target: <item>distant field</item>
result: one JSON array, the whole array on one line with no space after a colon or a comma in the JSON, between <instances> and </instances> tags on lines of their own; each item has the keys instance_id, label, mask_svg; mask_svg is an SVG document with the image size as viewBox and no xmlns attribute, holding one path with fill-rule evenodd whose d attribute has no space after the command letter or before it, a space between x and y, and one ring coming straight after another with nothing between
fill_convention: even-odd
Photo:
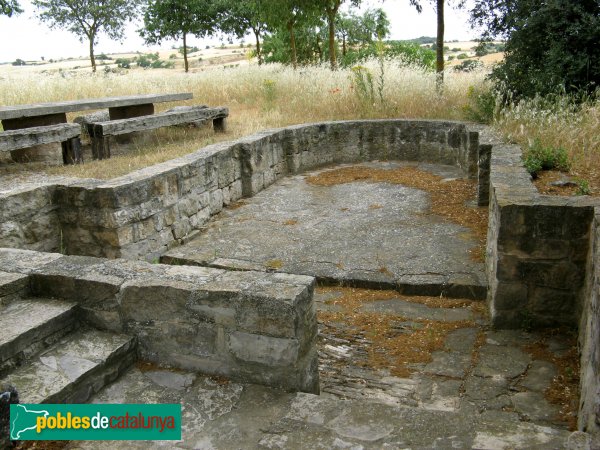
<instances>
[{"instance_id":1,"label":"distant field","mask_svg":"<svg viewBox=\"0 0 600 450\"><path fill-rule=\"evenodd\" d=\"M188 54L191 71L201 71L211 67L240 66L257 62L250 57L253 47L238 45L220 46L200 49L196 52L192 52ZM91 70L91 64L87 55L75 58L50 62L46 61L28 61L26 66L14 66L10 64L0 64L0 74L5 73L41 72L76 71L86 72ZM466 53L470 59L481 60L484 64L489 65L502 59L502 53L495 53L479 58L475 57L474 49L478 43L474 41L463 41L461 42L449 42L444 45L451 49L445 52L446 58L456 56L461 53ZM174 63L174 70L182 70L184 65L183 56L177 49L159 51L159 56L161 60ZM98 71L106 68L117 69L116 58L127 58L132 59L139 55L138 53L107 54L110 60L97 59ZM459 64L460 60L455 59L448 62L448 66ZM451 51L454 49L460 49L460 51Z\"/></svg>"},{"instance_id":2,"label":"distant field","mask_svg":"<svg viewBox=\"0 0 600 450\"><path fill-rule=\"evenodd\" d=\"M274 63L260 67L237 46L230 47L205 49L192 54L192 74L183 73L181 54L175 58L176 69L132 69L106 73L101 66L97 74L92 74L85 59L33 66L0 65L0 104L6 105L144 93L193 92L195 99L187 104L225 105L230 108L229 132L216 136L211 130L169 129L153 133L149 141L141 142L117 152L117 157L73 167L40 168L46 172L72 176L108 178L185 154L219 140L231 140L263 129L317 121L363 118L424 118L466 120L473 119L482 107L487 115L492 113L486 105L490 87L485 79L491 64L502 58L502 54L490 54L481 58L485 65L471 72L454 71L449 67L465 59L451 61L445 77L445 88L441 96L436 93L435 73L389 61L385 63L383 74L377 60L366 64L367 71L339 70L332 72L326 65L295 70ZM553 105L533 101L496 111L495 128L509 140L527 147L537 138L545 145L566 148L573 162L572 174L589 180L593 192L600 193L600 133L600 107L597 101L578 110L564 99ZM456 51L447 54L474 53L475 42L451 42L446 45ZM160 57L167 60L176 50L161 53ZM171 104L158 105L159 111L176 105ZM13 165L10 170L23 170L22 165ZM136 55L109 55L117 58Z\"/></svg>"},{"instance_id":3,"label":"distant field","mask_svg":"<svg viewBox=\"0 0 600 450\"><path fill-rule=\"evenodd\" d=\"M192 92L195 98L187 104L225 105L230 108L229 132L225 135L216 135L209 130L172 129L154 133L150 142L141 143L130 151L106 161L87 162L83 166L43 169L55 173L74 176L108 178L194 151L216 140L233 139L264 129L317 121L365 118L414 118L465 119L467 109L471 102L467 93L485 89L485 72L448 72L443 96L436 94L436 76L433 72L391 61L385 63L382 74L378 61L372 61L359 71L342 69L332 72L327 65L295 69L275 64L263 65L251 64L234 67L216 66L186 74L182 70L164 69L132 70L113 73L82 71L64 71L60 73L47 73L31 70L21 71L19 67L0 73L0 104L6 105L145 93ZM157 105L159 110L170 108L173 104Z\"/></svg>"}]
</instances>

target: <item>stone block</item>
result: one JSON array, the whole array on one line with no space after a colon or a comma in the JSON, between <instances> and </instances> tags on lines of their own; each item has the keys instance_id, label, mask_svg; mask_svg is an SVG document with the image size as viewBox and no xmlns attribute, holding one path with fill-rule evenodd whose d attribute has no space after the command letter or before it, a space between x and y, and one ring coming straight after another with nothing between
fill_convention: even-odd
<instances>
[{"instance_id":1,"label":"stone block","mask_svg":"<svg viewBox=\"0 0 600 450\"><path fill-rule=\"evenodd\" d=\"M298 321L297 313L292 305L279 301L275 301L270 297L252 297L244 296L242 300L237 303L235 317L237 328L252 333L280 337L287 337L291 338L296 337L296 332Z\"/></svg>"},{"instance_id":2,"label":"stone block","mask_svg":"<svg viewBox=\"0 0 600 450\"><path fill-rule=\"evenodd\" d=\"M172 229L172 233L175 239L180 239L186 236L193 228L191 222L190 218L182 218L173 224Z\"/></svg>"},{"instance_id":3,"label":"stone block","mask_svg":"<svg viewBox=\"0 0 600 450\"><path fill-rule=\"evenodd\" d=\"M211 216L219 212L223 209L223 194L221 189L214 189L210 194L209 209L210 207Z\"/></svg>"},{"instance_id":4,"label":"stone block","mask_svg":"<svg viewBox=\"0 0 600 450\"><path fill-rule=\"evenodd\" d=\"M183 281L160 279L142 279L127 281L121 289L120 298L120 305L124 321L132 321L142 323L149 323L170 318L179 318L184 319L188 317L189 311L186 306L191 294L191 284Z\"/></svg>"},{"instance_id":5,"label":"stone block","mask_svg":"<svg viewBox=\"0 0 600 450\"><path fill-rule=\"evenodd\" d=\"M298 359L298 341L295 339L276 338L236 331L229 334L229 349L234 357L242 362L262 364L268 366L285 366L294 365Z\"/></svg>"},{"instance_id":6,"label":"stone block","mask_svg":"<svg viewBox=\"0 0 600 450\"><path fill-rule=\"evenodd\" d=\"M493 308L500 313L500 311L510 311L528 308L528 288L526 284L522 283L510 283L504 282L498 284L495 290L495 294L493 300Z\"/></svg>"},{"instance_id":7,"label":"stone block","mask_svg":"<svg viewBox=\"0 0 600 450\"><path fill-rule=\"evenodd\" d=\"M11 273L0 271L0 303L2 303L4 299L10 296L26 296L29 291L29 280L28 275L16 273Z\"/></svg>"}]
</instances>

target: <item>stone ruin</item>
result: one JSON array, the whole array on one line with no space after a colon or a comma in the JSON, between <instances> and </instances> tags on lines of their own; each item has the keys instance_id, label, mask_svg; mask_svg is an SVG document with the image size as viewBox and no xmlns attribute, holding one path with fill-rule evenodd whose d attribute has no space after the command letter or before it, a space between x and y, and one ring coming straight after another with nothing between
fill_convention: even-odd
<instances>
[{"instance_id":1,"label":"stone ruin","mask_svg":"<svg viewBox=\"0 0 600 450\"><path fill-rule=\"evenodd\" d=\"M474 286L459 280L427 284L428 294L462 297L465 292L481 292L471 298L486 297L492 325L497 329L540 328L563 326L578 328L581 359L581 393L578 428L596 440L598 436L599 377L598 252L600 201L589 197L568 198L539 195L521 163L521 148L501 142L485 127L446 121L375 120L320 123L266 131L229 143L215 144L188 155L111 180L92 180L27 186L0 193L0 301L6 310L32 318L5 332L0 371L5 381L18 387L22 402L85 402L109 382L119 377L136 359L190 371L312 394L319 392L316 309L314 299L315 277L266 271L155 264L160 258L202 234L212 217L240 199L252 197L285 177L332 165L376 161L414 161L456 166L467 177L477 181L477 204L490 207L485 269L488 285ZM66 379L52 381L59 392L47 395L42 382L27 385L28 370L39 370L25 363L70 334L78 336L70 345L79 348L91 340L98 343L88 353L80 352L86 371L72 361ZM417 290L425 281L402 282L395 280L384 287ZM69 358L57 348L55 358Z\"/></svg>"}]
</instances>

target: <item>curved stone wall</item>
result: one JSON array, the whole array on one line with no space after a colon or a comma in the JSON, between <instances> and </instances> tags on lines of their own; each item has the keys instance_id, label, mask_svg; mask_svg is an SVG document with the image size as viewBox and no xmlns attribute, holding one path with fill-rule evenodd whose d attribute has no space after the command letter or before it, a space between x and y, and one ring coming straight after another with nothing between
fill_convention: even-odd
<instances>
[{"instance_id":1,"label":"curved stone wall","mask_svg":"<svg viewBox=\"0 0 600 450\"><path fill-rule=\"evenodd\" d=\"M190 239L204 226L210 217L232 202L255 194L280 178L330 164L382 160L405 160L457 165L471 178L478 177L480 158L477 131L472 131L463 123L442 121L373 120L334 122L294 126L282 129L268 130L233 142L211 145L186 156L134 172L125 176L107 181L82 180L81 182L45 187L49 218L43 228L50 238L44 245L19 237L28 234L19 232L19 227L32 226L26 222L41 205L34 206L30 215L22 214L26 221L14 220L11 234L0 230L0 246L51 251L63 250L68 254L120 258L154 260L165 251ZM11 209L0 205L0 214L11 215ZM481 187L487 186L487 179L482 175ZM485 190L482 199L488 199ZM20 202L27 208L28 202Z\"/></svg>"}]
</instances>

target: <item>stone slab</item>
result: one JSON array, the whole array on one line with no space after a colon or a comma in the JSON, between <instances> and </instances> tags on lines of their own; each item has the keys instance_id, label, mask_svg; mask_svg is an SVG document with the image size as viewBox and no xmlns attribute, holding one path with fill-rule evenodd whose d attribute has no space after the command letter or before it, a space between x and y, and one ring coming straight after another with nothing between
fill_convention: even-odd
<instances>
[{"instance_id":1,"label":"stone slab","mask_svg":"<svg viewBox=\"0 0 600 450\"><path fill-rule=\"evenodd\" d=\"M36 350L46 348L57 334L61 337L74 327L76 308L76 303L59 300L34 298L36 299L28 299L16 300L0 310L0 371L5 369L10 360L15 358L20 361L26 358L26 354L34 354Z\"/></svg>"},{"instance_id":2,"label":"stone slab","mask_svg":"<svg viewBox=\"0 0 600 450\"><path fill-rule=\"evenodd\" d=\"M115 378L134 362L135 356L135 339L129 336L90 330L73 333L39 355L36 359L5 376L0 382L15 386L19 392L21 403L81 403L87 401L90 395L102 388L106 382Z\"/></svg>"},{"instance_id":3,"label":"stone slab","mask_svg":"<svg viewBox=\"0 0 600 450\"><path fill-rule=\"evenodd\" d=\"M412 448L501 449L506 448L529 449L562 448L570 433L565 430L515 420L512 415L503 413L494 416L474 415L468 411L441 411L393 406L359 400L342 400L332 395L291 394L282 391L249 384L225 382L181 372L173 373L176 383L165 383L167 369L133 368L118 381L95 396L91 402L106 403L182 403L182 442L167 441L111 443L111 448L144 449L229 449L240 448L249 449L344 448L353 449ZM106 442L72 442L67 445L67 449L105 449Z\"/></svg>"},{"instance_id":4,"label":"stone slab","mask_svg":"<svg viewBox=\"0 0 600 450\"><path fill-rule=\"evenodd\" d=\"M304 176L292 176L279 181L246 201L240 207L223 211L199 236L183 246L167 252L165 258L170 261L207 266L228 267L228 261L234 261L230 268L261 267L265 270L314 276L323 281L355 285L396 287L410 294L437 295L444 292L454 296L457 292L481 298L485 295L485 277L482 263L472 260L468 252L477 244L468 230L429 213L428 193L399 185L357 182L328 187L316 186L307 183ZM372 164L376 167L387 167L391 164ZM447 174L448 166L439 166ZM436 167L428 165L430 171Z\"/></svg>"}]
</instances>

